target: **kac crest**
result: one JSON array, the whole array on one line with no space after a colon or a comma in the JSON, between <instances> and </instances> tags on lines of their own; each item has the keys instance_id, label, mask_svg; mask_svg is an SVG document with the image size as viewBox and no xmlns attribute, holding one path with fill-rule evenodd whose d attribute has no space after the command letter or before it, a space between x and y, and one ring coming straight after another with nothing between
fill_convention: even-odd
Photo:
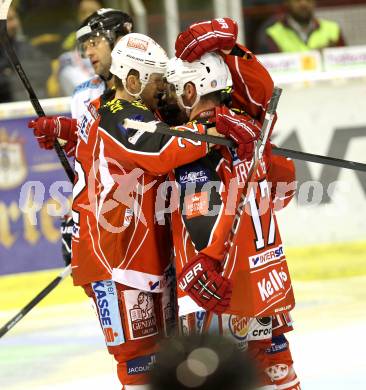
<instances>
[{"instance_id":1,"label":"kac crest","mask_svg":"<svg viewBox=\"0 0 366 390\"><path fill-rule=\"evenodd\" d=\"M22 140L18 138L15 134L9 135L3 127L0 131L0 190L8 190L16 188L23 183L26 178L28 173L24 150L24 146Z\"/></svg>"}]
</instances>

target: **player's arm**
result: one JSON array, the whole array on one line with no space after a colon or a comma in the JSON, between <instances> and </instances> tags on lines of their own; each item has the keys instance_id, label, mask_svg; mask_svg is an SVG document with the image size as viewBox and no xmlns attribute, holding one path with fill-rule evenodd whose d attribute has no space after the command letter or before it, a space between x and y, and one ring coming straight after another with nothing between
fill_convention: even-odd
<instances>
[{"instance_id":1,"label":"player's arm","mask_svg":"<svg viewBox=\"0 0 366 390\"><path fill-rule=\"evenodd\" d=\"M204 53L212 51L219 51L223 56L232 74L234 90L233 97L233 107L243 109L253 118L263 121L267 104L272 95L274 84L269 74L262 64L258 61L253 53L245 47L237 42L237 36L238 30L236 22L229 18L211 20L193 24L178 36L175 44L176 56L182 59L190 62L196 60L201 57Z\"/></svg>"},{"instance_id":2,"label":"player's arm","mask_svg":"<svg viewBox=\"0 0 366 390\"><path fill-rule=\"evenodd\" d=\"M274 204L275 210L277 211L287 206L292 199L296 193L296 189L297 185L296 178L295 165L292 159L287 158L282 156L271 155L268 171L267 180L271 185L271 194L272 200Z\"/></svg>"},{"instance_id":3,"label":"player's arm","mask_svg":"<svg viewBox=\"0 0 366 390\"><path fill-rule=\"evenodd\" d=\"M264 119L266 108L273 92L274 84L272 79L268 72L264 67L257 59L255 55L242 45L236 43L229 54L224 55L224 59L230 70L233 80L233 107L245 110L250 116L258 120L262 123Z\"/></svg>"},{"instance_id":4,"label":"player's arm","mask_svg":"<svg viewBox=\"0 0 366 390\"><path fill-rule=\"evenodd\" d=\"M198 159L206 155L208 150L207 143L180 138L157 133L152 134L150 133L128 129L123 126L124 119L137 119L145 122L156 121L154 115L148 110L137 107L131 106L128 108L121 110L117 121L113 116L109 115L102 116L98 131L103 141L109 146L117 160L123 161L124 167L131 169L138 167L155 175L165 174L177 167L188 163ZM189 126L181 126L174 128L178 130L188 130L198 132L203 134L206 130L205 126L201 125L193 125ZM170 128L165 123L159 122L158 126Z\"/></svg>"}]
</instances>

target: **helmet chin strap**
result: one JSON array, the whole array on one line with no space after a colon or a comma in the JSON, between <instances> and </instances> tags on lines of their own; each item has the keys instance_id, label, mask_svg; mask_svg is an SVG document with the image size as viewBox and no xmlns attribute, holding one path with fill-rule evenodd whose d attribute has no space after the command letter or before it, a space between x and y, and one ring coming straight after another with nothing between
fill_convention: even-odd
<instances>
[{"instance_id":1,"label":"helmet chin strap","mask_svg":"<svg viewBox=\"0 0 366 390\"><path fill-rule=\"evenodd\" d=\"M196 98L193 104L190 106L185 105L183 101L183 95L181 95L177 96L178 103L184 108L188 117L189 117L191 112L193 109L198 103L200 99L200 95L197 94Z\"/></svg>"},{"instance_id":2,"label":"helmet chin strap","mask_svg":"<svg viewBox=\"0 0 366 390\"><path fill-rule=\"evenodd\" d=\"M141 93L142 93L146 86L146 83L141 82L141 86L140 91L136 93L132 93L127 87L126 83L126 79L125 81L122 81L124 87L127 92L132 96L137 99L140 98Z\"/></svg>"}]
</instances>

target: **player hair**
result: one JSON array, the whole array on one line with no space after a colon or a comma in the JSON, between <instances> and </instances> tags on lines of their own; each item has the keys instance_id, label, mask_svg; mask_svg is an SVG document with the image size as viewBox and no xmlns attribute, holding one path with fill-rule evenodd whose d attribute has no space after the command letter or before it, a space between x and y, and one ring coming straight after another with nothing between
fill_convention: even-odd
<instances>
[{"instance_id":1,"label":"player hair","mask_svg":"<svg viewBox=\"0 0 366 390\"><path fill-rule=\"evenodd\" d=\"M201 96L200 99L201 102L205 103L209 101L215 104L216 105L220 105L221 103L221 91L214 91L207 94Z\"/></svg>"},{"instance_id":2,"label":"player hair","mask_svg":"<svg viewBox=\"0 0 366 390\"><path fill-rule=\"evenodd\" d=\"M205 95L201 96L200 100L202 103L211 102L216 106L219 105L226 105L227 107L231 107L231 90L226 89L224 90L220 90L211 92Z\"/></svg>"}]
</instances>

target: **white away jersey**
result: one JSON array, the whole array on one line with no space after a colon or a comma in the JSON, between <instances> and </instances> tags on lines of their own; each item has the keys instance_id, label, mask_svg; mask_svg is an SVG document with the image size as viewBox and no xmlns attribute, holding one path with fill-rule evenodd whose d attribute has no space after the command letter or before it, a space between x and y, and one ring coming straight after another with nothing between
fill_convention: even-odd
<instances>
[{"instance_id":1,"label":"white away jersey","mask_svg":"<svg viewBox=\"0 0 366 390\"><path fill-rule=\"evenodd\" d=\"M96 74L94 77L76 87L72 97L71 104L71 111L72 117L80 121L84 114L86 109L90 102L100 97L104 93L106 86L105 82Z\"/></svg>"}]
</instances>

